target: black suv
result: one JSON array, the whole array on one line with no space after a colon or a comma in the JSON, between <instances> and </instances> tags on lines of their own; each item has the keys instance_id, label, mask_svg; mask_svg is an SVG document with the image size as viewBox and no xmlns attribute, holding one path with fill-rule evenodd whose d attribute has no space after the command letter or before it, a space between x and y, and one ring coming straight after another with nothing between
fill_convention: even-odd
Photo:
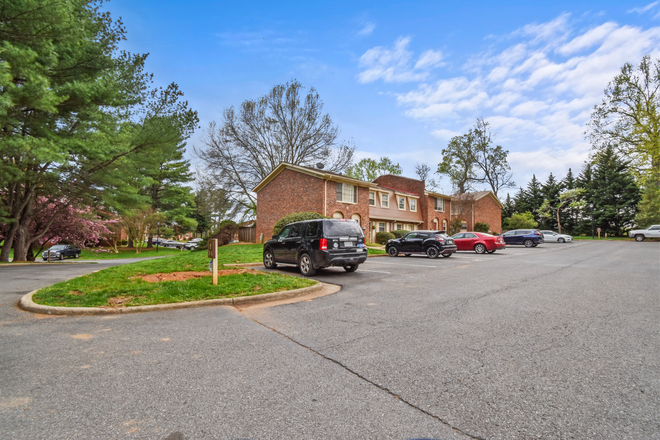
<instances>
[{"instance_id":1,"label":"black suv","mask_svg":"<svg viewBox=\"0 0 660 440\"><path fill-rule=\"evenodd\" d=\"M278 263L294 264L298 266L303 276L313 276L318 269L331 266L341 266L348 272L355 272L359 265L367 260L367 250L363 233L356 221L343 219L324 219L296 222L285 226L280 232L264 244L263 262L265 267L269 269L276 268Z\"/></svg>"},{"instance_id":2,"label":"black suv","mask_svg":"<svg viewBox=\"0 0 660 440\"><path fill-rule=\"evenodd\" d=\"M386 251L390 257L395 257L401 254L408 256L414 253L424 253L430 258L437 258L440 254L444 257L449 257L457 251L457 247L452 238L446 235L445 231L413 231L398 239L394 239L389 241L386 246Z\"/></svg>"}]
</instances>

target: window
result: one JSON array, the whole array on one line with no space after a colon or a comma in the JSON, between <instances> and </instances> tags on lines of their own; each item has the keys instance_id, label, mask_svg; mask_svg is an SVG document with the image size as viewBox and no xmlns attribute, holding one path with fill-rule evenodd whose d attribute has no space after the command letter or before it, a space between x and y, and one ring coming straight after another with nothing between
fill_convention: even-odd
<instances>
[{"instance_id":1,"label":"window","mask_svg":"<svg viewBox=\"0 0 660 440\"><path fill-rule=\"evenodd\" d=\"M398 206L399 210L405 210L405 197L399 197L398 200Z\"/></svg>"},{"instance_id":2,"label":"window","mask_svg":"<svg viewBox=\"0 0 660 440\"><path fill-rule=\"evenodd\" d=\"M338 211L333 214L333 218L338 219L342 219L344 218L343 213L342 213Z\"/></svg>"},{"instance_id":3,"label":"window","mask_svg":"<svg viewBox=\"0 0 660 440\"><path fill-rule=\"evenodd\" d=\"M384 208L388 208L389 206L389 194L387 193L383 194L381 194L381 207Z\"/></svg>"},{"instance_id":4,"label":"window","mask_svg":"<svg viewBox=\"0 0 660 440\"><path fill-rule=\"evenodd\" d=\"M435 198L435 210L438 211L444 212L445 208L445 200L440 198Z\"/></svg>"},{"instance_id":5,"label":"window","mask_svg":"<svg viewBox=\"0 0 660 440\"><path fill-rule=\"evenodd\" d=\"M303 228L304 224L295 224L291 226L291 231L288 236L290 238L296 238L302 236Z\"/></svg>"},{"instance_id":6,"label":"window","mask_svg":"<svg viewBox=\"0 0 660 440\"><path fill-rule=\"evenodd\" d=\"M354 185L343 183L337 183L337 201L347 203L357 203L357 197L358 187Z\"/></svg>"},{"instance_id":7,"label":"window","mask_svg":"<svg viewBox=\"0 0 660 440\"><path fill-rule=\"evenodd\" d=\"M465 233L464 236L464 238L478 238L475 234L471 233Z\"/></svg>"},{"instance_id":8,"label":"window","mask_svg":"<svg viewBox=\"0 0 660 440\"><path fill-rule=\"evenodd\" d=\"M280 239L281 238L287 238L291 230L291 226L286 226L288 227L283 228L278 235Z\"/></svg>"},{"instance_id":9,"label":"window","mask_svg":"<svg viewBox=\"0 0 660 440\"><path fill-rule=\"evenodd\" d=\"M443 221L443 231L447 231L447 221L445 218Z\"/></svg>"},{"instance_id":10,"label":"window","mask_svg":"<svg viewBox=\"0 0 660 440\"><path fill-rule=\"evenodd\" d=\"M410 206L410 210L414 212L418 211L417 210L416 205L416 199L411 199L409 200Z\"/></svg>"},{"instance_id":11,"label":"window","mask_svg":"<svg viewBox=\"0 0 660 440\"><path fill-rule=\"evenodd\" d=\"M380 222L379 224L378 222L378 228L379 232L385 232L385 224L384 222Z\"/></svg>"},{"instance_id":12,"label":"window","mask_svg":"<svg viewBox=\"0 0 660 440\"><path fill-rule=\"evenodd\" d=\"M400 224L396 224L396 230L400 230L402 229L402 225Z\"/></svg>"},{"instance_id":13,"label":"window","mask_svg":"<svg viewBox=\"0 0 660 440\"><path fill-rule=\"evenodd\" d=\"M306 233L306 237L313 238L318 238L318 234L320 223L321 222L309 222L308 225Z\"/></svg>"},{"instance_id":14,"label":"window","mask_svg":"<svg viewBox=\"0 0 660 440\"><path fill-rule=\"evenodd\" d=\"M375 194L374 192L370 192L369 195L369 205L371 206L375 206Z\"/></svg>"},{"instance_id":15,"label":"window","mask_svg":"<svg viewBox=\"0 0 660 440\"><path fill-rule=\"evenodd\" d=\"M361 217L358 213L354 213L351 217L351 219L355 220L358 224L359 226L361 223Z\"/></svg>"}]
</instances>

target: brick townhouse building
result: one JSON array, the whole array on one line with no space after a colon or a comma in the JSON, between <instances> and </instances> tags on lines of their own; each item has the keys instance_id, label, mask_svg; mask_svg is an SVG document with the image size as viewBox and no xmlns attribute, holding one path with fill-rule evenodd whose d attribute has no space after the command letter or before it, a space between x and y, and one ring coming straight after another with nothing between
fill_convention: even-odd
<instances>
[{"instance_id":1,"label":"brick townhouse building","mask_svg":"<svg viewBox=\"0 0 660 440\"><path fill-rule=\"evenodd\" d=\"M262 242L271 238L274 225L283 216L296 212L313 211L328 217L352 219L357 221L370 241L375 241L375 236L378 231L407 230L447 230L449 222L454 218L462 218L466 230L472 230L475 222L487 222L493 231L501 232L501 204L491 192L469 193L456 200L459 208L452 217L452 207L454 197L426 190L424 181L400 176L386 175L378 177L374 182L367 182L324 170L282 163L253 189L257 194L257 241Z\"/></svg>"}]
</instances>

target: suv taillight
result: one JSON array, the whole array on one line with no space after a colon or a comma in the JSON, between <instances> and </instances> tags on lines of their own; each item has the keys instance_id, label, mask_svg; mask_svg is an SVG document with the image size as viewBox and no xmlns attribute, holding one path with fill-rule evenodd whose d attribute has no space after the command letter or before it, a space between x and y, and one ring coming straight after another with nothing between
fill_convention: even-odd
<instances>
[{"instance_id":1,"label":"suv taillight","mask_svg":"<svg viewBox=\"0 0 660 440\"><path fill-rule=\"evenodd\" d=\"M534 233L534 235L541 235L540 232L535 230Z\"/></svg>"},{"instance_id":2,"label":"suv taillight","mask_svg":"<svg viewBox=\"0 0 660 440\"><path fill-rule=\"evenodd\" d=\"M327 250L328 248L328 246L327 239L323 238L321 238L320 241L320 250Z\"/></svg>"},{"instance_id":3,"label":"suv taillight","mask_svg":"<svg viewBox=\"0 0 660 440\"><path fill-rule=\"evenodd\" d=\"M444 241L444 237L437 235L435 235L435 237L439 242L443 242Z\"/></svg>"}]
</instances>

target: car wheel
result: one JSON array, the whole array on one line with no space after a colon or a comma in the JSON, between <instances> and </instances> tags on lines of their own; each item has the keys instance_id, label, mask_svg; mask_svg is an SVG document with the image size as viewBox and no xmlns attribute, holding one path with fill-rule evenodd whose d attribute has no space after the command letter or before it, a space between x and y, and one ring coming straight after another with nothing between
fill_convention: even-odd
<instances>
[{"instance_id":1,"label":"car wheel","mask_svg":"<svg viewBox=\"0 0 660 440\"><path fill-rule=\"evenodd\" d=\"M62 254L59 255L59 260L64 260L64 255Z\"/></svg>"},{"instance_id":2,"label":"car wheel","mask_svg":"<svg viewBox=\"0 0 660 440\"><path fill-rule=\"evenodd\" d=\"M490 253L488 254L491 254L495 252L497 250L491 250L486 252Z\"/></svg>"},{"instance_id":3,"label":"car wheel","mask_svg":"<svg viewBox=\"0 0 660 440\"><path fill-rule=\"evenodd\" d=\"M486 252L487 249L485 245L481 244L476 244L474 247L474 251L478 254L482 254Z\"/></svg>"},{"instance_id":4,"label":"car wheel","mask_svg":"<svg viewBox=\"0 0 660 440\"><path fill-rule=\"evenodd\" d=\"M446 258L451 257L452 253L450 252L445 252L441 254L442 256L442 257Z\"/></svg>"},{"instance_id":5,"label":"car wheel","mask_svg":"<svg viewBox=\"0 0 660 440\"><path fill-rule=\"evenodd\" d=\"M77 258L75 259L79 258L80 254L78 253L77 252L74 256L74 258Z\"/></svg>"},{"instance_id":6,"label":"car wheel","mask_svg":"<svg viewBox=\"0 0 660 440\"><path fill-rule=\"evenodd\" d=\"M437 258L439 255L440 254L438 249L434 246L430 246L426 249L426 253L428 257L428 258L433 259Z\"/></svg>"},{"instance_id":7,"label":"car wheel","mask_svg":"<svg viewBox=\"0 0 660 440\"><path fill-rule=\"evenodd\" d=\"M347 265L343 266L344 270L347 272L354 272L358 269L359 265L360 264L353 264L351 265Z\"/></svg>"},{"instance_id":8,"label":"car wheel","mask_svg":"<svg viewBox=\"0 0 660 440\"><path fill-rule=\"evenodd\" d=\"M273 269L277 267L273 254L271 250L266 250L263 255L263 260L264 266L268 269Z\"/></svg>"},{"instance_id":9,"label":"car wheel","mask_svg":"<svg viewBox=\"0 0 660 440\"><path fill-rule=\"evenodd\" d=\"M313 267L311 257L306 253L301 255L299 262L299 267L300 271L303 276L312 276L317 272Z\"/></svg>"},{"instance_id":10,"label":"car wheel","mask_svg":"<svg viewBox=\"0 0 660 440\"><path fill-rule=\"evenodd\" d=\"M387 250L388 254L390 257L394 257L398 256L398 249L395 247L397 246L392 246Z\"/></svg>"},{"instance_id":11,"label":"car wheel","mask_svg":"<svg viewBox=\"0 0 660 440\"><path fill-rule=\"evenodd\" d=\"M560 238L556 241L558 241L558 243L565 243L565 239L564 238Z\"/></svg>"},{"instance_id":12,"label":"car wheel","mask_svg":"<svg viewBox=\"0 0 660 440\"><path fill-rule=\"evenodd\" d=\"M528 248L533 247L534 244L532 240L531 239L528 239L524 240L524 246Z\"/></svg>"},{"instance_id":13,"label":"car wheel","mask_svg":"<svg viewBox=\"0 0 660 440\"><path fill-rule=\"evenodd\" d=\"M636 236L634 237L637 242L641 242L645 240L645 236L640 234L636 234L638 235L634 235Z\"/></svg>"}]
</instances>

